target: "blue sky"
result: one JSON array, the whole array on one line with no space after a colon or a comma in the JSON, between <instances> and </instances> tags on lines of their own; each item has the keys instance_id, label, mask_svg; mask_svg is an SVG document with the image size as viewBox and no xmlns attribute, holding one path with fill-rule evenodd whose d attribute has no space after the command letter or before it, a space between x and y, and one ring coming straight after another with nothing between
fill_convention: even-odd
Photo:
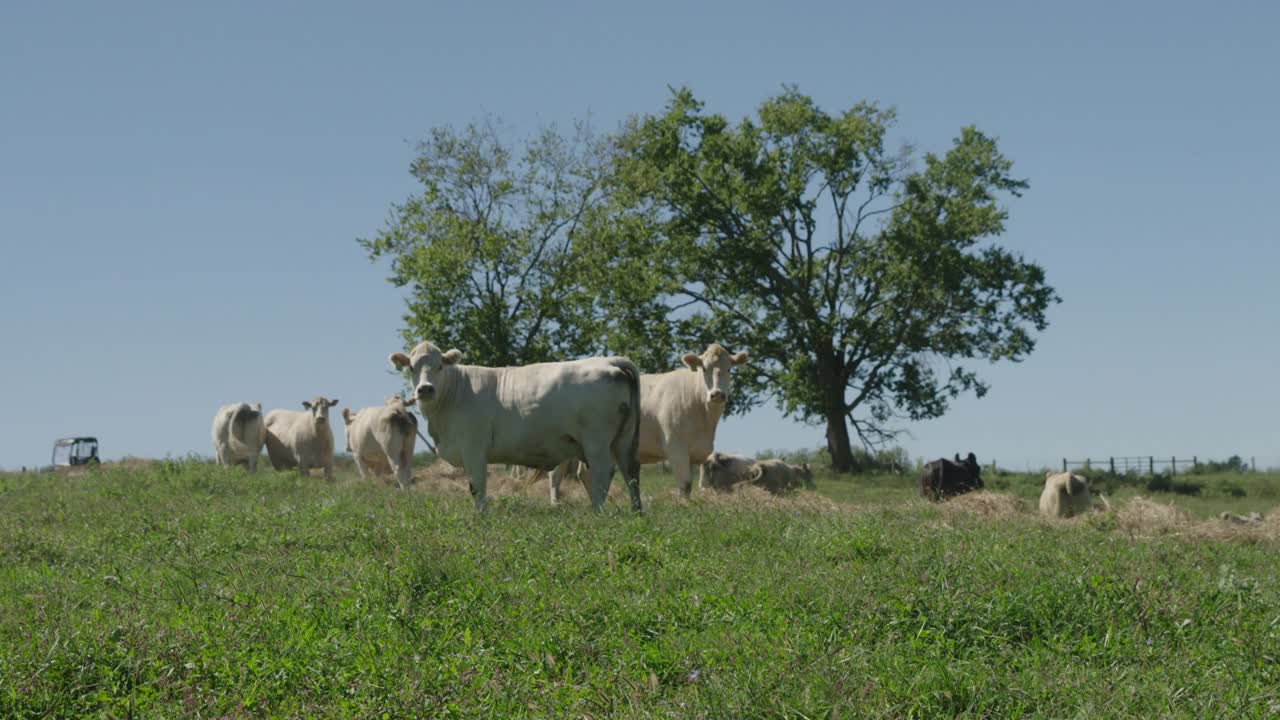
<instances>
[{"instance_id":1,"label":"blue sky","mask_svg":"<svg viewBox=\"0 0 1280 720\"><path fill-rule=\"evenodd\" d=\"M383 226L390 204L411 194L411 144L437 125L462 125L489 112L525 132L590 116L598 129L611 130L630 114L660 111L671 86L688 85L714 111L741 118L789 82L832 112L868 98L899 109L895 140L938 151L970 122L995 137L1032 189L1013 204L1004 243L1043 264L1062 297L1034 354L1023 363L984 369L993 389L985 399L962 399L944 419L907 425L902 444L916 457L968 452L1018 469L1058 463L1063 455L1256 456L1259 464L1280 466L1277 197L1280 190L1280 94L1276 90L1280 3L792 3L281 3L5 3L0 9L0 396L7 418L0 433L0 468L45 463L57 435L96 434L107 457L210 454L209 425L217 405L242 399L288 409L321 392L360 408L401 387L385 360L398 345L402 298L354 242ZM824 433L764 409L722 423L718 445L727 451L820 446Z\"/></svg>"}]
</instances>

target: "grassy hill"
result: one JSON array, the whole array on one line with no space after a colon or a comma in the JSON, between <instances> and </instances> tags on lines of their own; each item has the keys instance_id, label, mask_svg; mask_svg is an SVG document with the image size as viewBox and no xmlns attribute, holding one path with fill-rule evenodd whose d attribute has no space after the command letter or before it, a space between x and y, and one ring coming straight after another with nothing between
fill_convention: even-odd
<instances>
[{"instance_id":1,"label":"grassy hill","mask_svg":"<svg viewBox=\"0 0 1280 720\"><path fill-rule=\"evenodd\" d=\"M340 473L338 483L268 471L252 476L199 463L163 462L111 467L76 475L0 476L0 717L1065 717L1275 717L1280 708L1280 510L1256 526L1233 526L1213 518L1218 511L1271 510L1280 478L1261 475L1199 478L1201 494L1156 493L1117 481L1109 511L1070 521L1045 521L1034 514L1037 477L991 474L987 492L938 506L913 499L913 477L819 478L819 492L778 499L753 490L680 502L667 475L645 471L646 513L633 517L620 498L594 516L575 487L565 507L549 508L545 490L494 477L492 512L476 517L461 479L432 466L409 493Z\"/></svg>"}]
</instances>

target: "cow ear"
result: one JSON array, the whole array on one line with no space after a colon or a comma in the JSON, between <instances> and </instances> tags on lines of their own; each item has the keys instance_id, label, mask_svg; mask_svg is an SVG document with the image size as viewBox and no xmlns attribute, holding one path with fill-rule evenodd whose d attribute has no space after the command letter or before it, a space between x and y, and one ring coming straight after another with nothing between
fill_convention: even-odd
<instances>
[{"instance_id":1,"label":"cow ear","mask_svg":"<svg viewBox=\"0 0 1280 720\"><path fill-rule=\"evenodd\" d=\"M730 357L732 364L736 366L741 365L747 362L748 358L748 354L746 351L742 351Z\"/></svg>"},{"instance_id":2,"label":"cow ear","mask_svg":"<svg viewBox=\"0 0 1280 720\"><path fill-rule=\"evenodd\" d=\"M350 424L351 418L350 408L344 408L342 412L342 416L345 424Z\"/></svg>"},{"instance_id":3,"label":"cow ear","mask_svg":"<svg viewBox=\"0 0 1280 720\"><path fill-rule=\"evenodd\" d=\"M411 362L409 356L402 352L396 352L389 355L389 360L394 368L398 370L406 367L410 367L412 363Z\"/></svg>"},{"instance_id":4,"label":"cow ear","mask_svg":"<svg viewBox=\"0 0 1280 720\"><path fill-rule=\"evenodd\" d=\"M683 364L693 370L697 370L702 368L703 364L700 356L690 353L686 353L681 359Z\"/></svg>"},{"instance_id":5,"label":"cow ear","mask_svg":"<svg viewBox=\"0 0 1280 720\"><path fill-rule=\"evenodd\" d=\"M309 401L303 401L302 404L303 407L308 410L312 409L312 403Z\"/></svg>"},{"instance_id":6,"label":"cow ear","mask_svg":"<svg viewBox=\"0 0 1280 720\"><path fill-rule=\"evenodd\" d=\"M442 360L445 365L454 365L462 359L463 353L459 350L455 348L448 351L442 355Z\"/></svg>"},{"instance_id":7,"label":"cow ear","mask_svg":"<svg viewBox=\"0 0 1280 720\"><path fill-rule=\"evenodd\" d=\"M328 401L328 403L329 407L333 407L339 404L339 400L337 399L333 399Z\"/></svg>"}]
</instances>

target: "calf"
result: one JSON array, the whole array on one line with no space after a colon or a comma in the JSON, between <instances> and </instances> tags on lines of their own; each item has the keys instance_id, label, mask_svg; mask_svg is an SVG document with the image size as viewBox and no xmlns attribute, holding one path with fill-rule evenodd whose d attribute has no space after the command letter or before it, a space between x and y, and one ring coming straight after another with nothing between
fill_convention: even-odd
<instances>
[{"instance_id":1,"label":"calf","mask_svg":"<svg viewBox=\"0 0 1280 720\"><path fill-rule=\"evenodd\" d=\"M412 482L412 467L417 428L417 418L408 410L417 400L392 396L381 406L363 408L353 415L347 407L343 411L347 451L351 452L361 478L370 474L381 475L394 474L399 488L403 489Z\"/></svg>"},{"instance_id":2,"label":"calf","mask_svg":"<svg viewBox=\"0 0 1280 720\"><path fill-rule=\"evenodd\" d=\"M261 412L261 404L257 403L251 406L247 403L222 406L215 415L212 428L212 439L218 463L224 466L239 464L247 465L249 472L256 472L257 463L266 437L266 428Z\"/></svg>"},{"instance_id":3,"label":"calf","mask_svg":"<svg viewBox=\"0 0 1280 720\"><path fill-rule=\"evenodd\" d=\"M318 395L314 400L302 402L305 411L272 410L266 417L266 445L271 463L276 470L298 467L303 475L308 475L311 467L322 467L327 480L333 480L334 454L334 442L329 420L329 409L338 403L338 399L330 400Z\"/></svg>"}]
</instances>

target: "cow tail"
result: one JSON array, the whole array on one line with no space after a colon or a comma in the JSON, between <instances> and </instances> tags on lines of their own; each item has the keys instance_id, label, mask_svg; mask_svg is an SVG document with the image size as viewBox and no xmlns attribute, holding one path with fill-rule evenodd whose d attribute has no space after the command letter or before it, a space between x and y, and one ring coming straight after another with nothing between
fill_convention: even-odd
<instances>
[{"instance_id":1,"label":"cow tail","mask_svg":"<svg viewBox=\"0 0 1280 720\"><path fill-rule=\"evenodd\" d=\"M397 409L393 414L390 419L391 424L397 429L407 434L414 434L417 430L417 424L416 417L411 413L403 409Z\"/></svg>"},{"instance_id":2,"label":"cow tail","mask_svg":"<svg viewBox=\"0 0 1280 720\"><path fill-rule=\"evenodd\" d=\"M240 434L252 421L261 419L261 413L248 405L242 403L233 412L230 424L228 441L234 453L238 455L252 454L253 449L251 444L244 441Z\"/></svg>"},{"instance_id":3,"label":"cow tail","mask_svg":"<svg viewBox=\"0 0 1280 720\"><path fill-rule=\"evenodd\" d=\"M400 462L402 466L412 468L413 454L413 447L418 426L416 416L404 409L399 409L394 416L403 434Z\"/></svg>"},{"instance_id":4,"label":"cow tail","mask_svg":"<svg viewBox=\"0 0 1280 720\"><path fill-rule=\"evenodd\" d=\"M630 401L631 438L627 455L628 467L628 475L632 477L638 476L639 469L638 454L641 416L639 383L640 379L640 373L636 365L627 358L615 358L613 364L625 373L629 389Z\"/></svg>"}]
</instances>

